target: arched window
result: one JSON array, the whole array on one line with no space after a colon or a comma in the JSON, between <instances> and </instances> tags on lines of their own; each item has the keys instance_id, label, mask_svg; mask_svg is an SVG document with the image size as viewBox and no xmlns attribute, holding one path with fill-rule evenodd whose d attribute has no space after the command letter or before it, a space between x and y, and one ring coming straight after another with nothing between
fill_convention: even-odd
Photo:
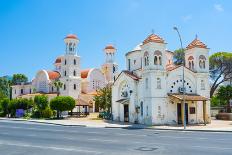
<instances>
[{"instance_id":1,"label":"arched window","mask_svg":"<svg viewBox=\"0 0 232 155\"><path fill-rule=\"evenodd\" d=\"M206 57L204 55L200 55L199 58L199 66L201 69L205 69L206 65Z\"/></svg>"},{"instance_id":2,"label":"arched window","mask_svg":"<svg viewBox=\"0 0 232 155\"><path fill-rule=\"evenodd\" d=\"M157 78L157 89L161 89L161 79L159 78Z\"/></svg>"},{"instance_id":3,"label":"arched window","mask_svg":"<svg viewBox=\"0 0 232 155\"><path fill-rule=\"evenodd\" d=\"M162 65L162 59L160 55L159 58L159 65Z\"/></svg>"},{"instance_id":4,"label":"arched window","mask_svg":"<svg viewBox=\"0 0 232 155\"><path fill-rule=\"evenodd\" d=\"M154 52L154 65L162 65L162 53L161 52L157 50L157 51Z\"/></svg>"},{"instance_id":5,"label":"arched window","mask_svg":"<svg viewBox=\"0 0 232 155\"><path fill-rule=\"evenodd\" d=\"M65 70L64 72L64 76L68 75L67 74Z\"/></svg>"},{"instance_id":6,"label":"arched window","mask_svg":"<svg viewBox=\"0 0 232 155\"><path fill-rule=\"evenodd\" d=\"M188 60L189 64L189 69L192 69L193 71L194 67L194 57L193 56L189 56Z\"/></svg>"},{"instance_id":7,"label":"arched window","mask_svg":"<svg viewBox=\"0 0 232 155\"><path fill-rule=\"evenodd\" d=\"M21 90L21 94L25 93L24 92L22 88Z\"/></svg>"},{"instance_id":8,"label":"arched window","mask_svg":"<svg viewBox=\"0 0 232 155\"><path fill-rule=\"evenodd\" d=\"M74 90L76 90L76 84L74 84Z\"/></svg>"},{"instance_id":9,"label":"arched window","mask_svg":"<svg viewBox=\"0 0 232 155\"><path fill-rule=\"evenodd\" d=\"M65 60L65 66L67 63L66 58Z\"/></svg>"},{"instance_id":10,"label":"arched window","mask_svg":"<svg viewBox=\"0 0 232 155\"><path fill-rule=\"evenodd\" d=\"M76 65L76 59L74 59L74 65Z\"/></svg>"},{"instance_id":11,"label":"arched window","mask_svg":"<svg viewBox=\"0 0 232 155\"><path fill-rule=\"evenodd\" d=\"M62 89L66 90L66 85L64 83L64 88Z\"/></svg>"},{"instance_id":12,"label":"arched window","mask_svg":"<svg viewBox=\"0 0 232 155\"><path fill-rule=\"evenodd\" d=\"M149 65L149 54L150 53L146 52L144 54L144 65L147 66Z\"/></svg>"},{"instance_id":13,"label":"arched window","mask_svg":"<svg viewBox=\"0 0 232 155\"><path fill-rule=\"evenodd\" d=\"M154 58L154 65L157 65L158 63L158 59L156 55Z\"/></svg>"},{"instance_id":14,"label":"arched window","mask_svg":"<svg viewBox=\"0 0 232 155\"><path fill-rule=\"evenodd\" d=\"M72 51L72 43L69 43L69 51Z\"/></svg>"},{"instance_id":15,"label":"arched window","mask_svg":"<svg viewBox=\"0 0 232 155\"><path fill-rule=\"evenodd\" d=\"M76 71L74 69L73 76L76 76Z\"/></svg>"}]
</instances>

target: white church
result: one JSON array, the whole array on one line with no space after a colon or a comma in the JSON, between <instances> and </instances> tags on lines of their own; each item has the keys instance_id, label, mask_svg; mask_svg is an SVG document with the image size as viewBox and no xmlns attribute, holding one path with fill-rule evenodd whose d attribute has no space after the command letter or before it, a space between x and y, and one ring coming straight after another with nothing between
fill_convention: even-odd
<instances>
[{"instance_id":1,"label":"white church","mask_svg":"<svg viewBox=\"0 0 232 155\"><path fill-rule=\"evenodd\" d=\"M162 38L155 34L151 34L141 43L125 55L126 59L127 69L122 71L115 80L112 87L112 108L113 120L118 121L144 124L151 125L178 124L183 124L185 118L187 124L191 124L210 123L210 107L209 94L210 90L209 81L209 48L197 38L192 41L185 49L185 68L181 65L177 66L173 64L173 52L167 50L167 43ZM185 73L184 88L183 87L183 68ZM183 97L183 93L184 89L186 93ZM186 112L186 117L183 116Z\"/></svg>"},{"instance_id":2,"label":"white church","mask_svg":"<svg viewBox=\"0 0 232 155\"><path fill-rule=\"evenodd\" d=\"M94 105L93 96L97 94L96 90L112 84L117 75L118 66L115 62L114 57L116 50L114 46L110 44L105 47L103 51L105 52L106 58L105 62L100 69L96 68L85 69L81 69L81 57L78 55L77 48L79 41L78 37L73 34L69 34L64 38L65 46L65 51L64 55L60 56L55 60L54 65L54 70L39 70L34 78L31 82L27 83L21 83L12 87L12 98L32 98L36 95L45 94L51 99L57 96L57 90L55 86L54 87L54 82L58 80L62 82L63 86L60 90L60 96L70 96L77 100L76 101L77 106L81 107L83 111L93 112L96 110Z\"/></svg>"}]
</instances>

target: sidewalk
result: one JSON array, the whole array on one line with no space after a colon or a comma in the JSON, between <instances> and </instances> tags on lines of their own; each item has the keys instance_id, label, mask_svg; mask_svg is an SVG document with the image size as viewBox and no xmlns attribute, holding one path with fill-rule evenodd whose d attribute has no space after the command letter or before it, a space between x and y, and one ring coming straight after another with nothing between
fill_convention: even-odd
<instances>
[{"instance_id":1,"label":"sidewalk","mask_svg":"<svg viewBox=\"0 0 232 155\"><path fill-rule=\"evenodd\" d=\"M55 125L70 126L80 126L87 127L106 128L120 128L139 129L145 129L164 130L171 130L182 131L184 127L180 126L170 126L166 125L160 126L149 126L138 124L125 123L121 122L116 122L100 120L94 120L86 118L71 118L59 120L48 120L30 119L30 120L14 118L0 118L0 120L20 121L24 121L38 123L51 124ZM212 120L211 124L207 124L206 126L202 125L188 125L186 130L189 131L198 131L217 132L232 132L232 121L214 120Z\"/></svg>"}]
</instances>

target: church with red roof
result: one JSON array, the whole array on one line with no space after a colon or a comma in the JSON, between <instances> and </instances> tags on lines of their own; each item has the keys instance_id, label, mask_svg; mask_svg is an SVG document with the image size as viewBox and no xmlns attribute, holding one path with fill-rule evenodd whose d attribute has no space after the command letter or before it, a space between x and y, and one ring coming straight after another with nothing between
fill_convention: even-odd
<instances>
[{"instance_id":1,"label":"church with red roof","mask_svg":"<svg viewBox=\"0 0 232 155\"><path fill-rule=\"evenodd\" d=\"M116 78L118 70L118 66L115 62L114 57L116 49L112 44L107 45L103 50L105 54L106 60L100 68L95 68L81 69L81 58L77 52L77 49L79 42L78 36L74 34L70 34L64 37L65 46L65 50L64 54L57 57L54 62L54 70L48 70L42 69L37 72L34 79L29 83L23 83L13 86L12 87L12 98L32 96L39 93L49 95L54 97L54 94L57 94L59 89L60 95L65 96L70 96L74 98L77 102L77 106L84 106L86 111L91 112L95 111L94 106L93 96L97 94L97 90L106 86L107 85L111 85ZM61 88L58 89L55 84L59 80L62 84Z\"/></svg>"}]
</instances>

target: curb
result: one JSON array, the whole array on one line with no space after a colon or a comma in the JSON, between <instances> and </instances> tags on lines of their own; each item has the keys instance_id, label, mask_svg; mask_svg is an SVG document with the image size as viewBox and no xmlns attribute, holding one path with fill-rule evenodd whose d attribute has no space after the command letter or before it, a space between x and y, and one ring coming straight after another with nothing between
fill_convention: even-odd
<instances>
[{"instance_id":1,"label":"curb","mask_svg":"<svg viewBox=\"0 0 232 155\"><path fill-rule=\"evenodd\" d=\"M100 128L117 129L128 129L132 130L141 129L154 130L158 131L156 130L167 131L183 131L200 132L210 132L214 133L217 132L228 133L232 133L232 131L224 130L205 130L189 129L185 129L187 130L181 129L169 129L159 128L143 127L134 127L130 126L124 127L110 126L107 126L103 127L98 127ZM56 123L46 122L42 122L34 120L29 120L17 119L13 120L15 119L6 119L0 118L0 120L15 121L28 122L44 124L48 124L52 125L61 126L80 127L90 127L92 126L84 125L74 125L66 124Z\"/></svg>"},{"instance_id":2,"label":"curb","mask_svg":"<svg viewBox=\"0 0 232 155\"><path fill-rule=\"evenodd\" d=\"M47 124L61 126L74 126L83 127L87 127L87 125L67 125L69 124L65 125L67 124L56 123L46 122L42 122L34 120L29 120L17 119L13 120L15 119L4 119L0 118L0 120L14 121L18 121L19 123L19 121L24 122L29 122L43 124Z\"/></svg>"}]
</instances>

